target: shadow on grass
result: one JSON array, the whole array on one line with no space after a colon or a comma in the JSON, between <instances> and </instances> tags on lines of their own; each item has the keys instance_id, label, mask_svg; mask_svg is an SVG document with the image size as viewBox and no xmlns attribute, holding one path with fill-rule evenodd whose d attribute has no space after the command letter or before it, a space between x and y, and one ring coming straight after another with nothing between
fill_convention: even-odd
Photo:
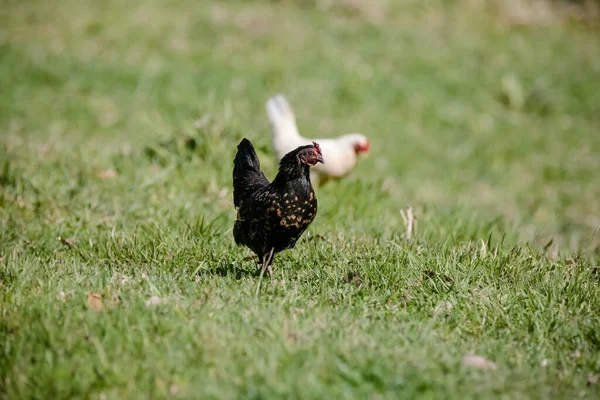
<instances>
[{"instance_id":1,"label":"shadow on grass","mask_svg":"<svg viewBox=\"0 0 600 400\"><path fill-rule=\"evenodd\" d=\"M242 279L244 277L260 277L260 268L240 268L240 263L225 263L227 264L222 264L210 269L200 270L197 272L197 276L202 277L211 277L215 276L222 277L227 277L231 276L238 280ZM244 261L251 259L249 258L245 258ZM246 265L249 263L245 262L243 263Z\"/></svg>"}]
</instances>

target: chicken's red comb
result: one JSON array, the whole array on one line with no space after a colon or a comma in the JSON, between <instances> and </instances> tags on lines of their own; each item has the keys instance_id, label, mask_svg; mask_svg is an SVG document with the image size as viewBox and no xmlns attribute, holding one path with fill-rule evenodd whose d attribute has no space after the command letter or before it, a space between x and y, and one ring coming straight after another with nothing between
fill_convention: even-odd
<instances>
[{"instance_id":1,"label":"chicken's red comb","mask_svg":"<svg viewBox=\"0 0 600 400\"><path fill-rule=\"evenodd\" d=\"M313 141L312 143L318 153L318 154L322 156L322 154L320 146L317 142Z\"/></svg>"}]
</instances>

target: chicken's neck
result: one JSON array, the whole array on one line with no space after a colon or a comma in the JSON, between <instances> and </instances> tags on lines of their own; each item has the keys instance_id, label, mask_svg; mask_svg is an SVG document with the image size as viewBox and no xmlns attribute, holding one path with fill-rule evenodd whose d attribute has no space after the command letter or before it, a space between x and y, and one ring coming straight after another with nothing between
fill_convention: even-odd
<instances>
[{"instance_id":1,"label":"chicken's neck","mask_svg":"<svg viewBox=\"0 0 600 400\"><path fill-rule=\"evenodd\" d=\"M309 186L311 185L310 178L310 173L308 165L300 164L281 164L279 170L279 171L272 183L274 185L284 185L292 181L297 181L302 184Z\"/></svg>"}]
</instances>

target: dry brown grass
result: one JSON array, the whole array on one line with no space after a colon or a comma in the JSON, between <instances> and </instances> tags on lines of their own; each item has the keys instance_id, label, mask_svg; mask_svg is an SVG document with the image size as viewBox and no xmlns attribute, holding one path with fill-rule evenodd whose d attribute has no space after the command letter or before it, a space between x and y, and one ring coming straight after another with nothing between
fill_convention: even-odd
<instances>
[{"instance_id":1,"label":"dry brown grass","mask_svg":"<svg viewBox=\"0 0 600 400\"><path fill-rule=\"evenodd\" d=\"M570 2L543 0L493 0L493 7L498 19L501 24L513 27L554 26L569 23L581 23L588 26L593 26L597 27L600 22L600 9L599 2L592 0L587 0L580 2Z\"/></svg>"},{"instance_id":2,"label":"dry brown grass","mask_svg":"<svg viewBox=\"0 0 600 400\"><path fill-rule=\"evenodd\" d=\"M587 26L597 27L600 23L600 2L596 0L570 1L546 0L462 0L447 8L442 4L434 4L409 0L391 2L387 0L321 0L309 1L297 0L293 2L303 7L312 6L336 14L359 18L375 25L380 25L388 22L414 18L430 21L436 16L440 17L444 10L450 8L465 17L483 13L491 13L498 21L502 25L513 27L553 26L567 23L581 23Z\"/></svg>"}]
</instances>

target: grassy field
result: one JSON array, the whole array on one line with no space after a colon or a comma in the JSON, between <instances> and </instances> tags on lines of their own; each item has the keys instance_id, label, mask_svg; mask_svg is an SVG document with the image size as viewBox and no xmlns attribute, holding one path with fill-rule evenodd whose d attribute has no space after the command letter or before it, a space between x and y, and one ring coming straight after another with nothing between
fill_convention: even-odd
<instances>
[{"instance_id":1,"label":"grassy field","mask_svg":"<svg viewBox=\"0 0 600 400\"><path fill-rule=\"evenodd\" d=\"M600 394L600 186L600 40L597 28L578 22L551 7L526 8L523 1L379 1L368 6L356 0L310 1L189 1L141 2L64 0L59 2L6 0L0 8L0 395L7 399L226 398L281 399L368 398L598 398ZM318 188L319 214L296 248L275 258L273 280L264 279L259 297L251 252L233 245L232 162L237 143L246 136L256 144L267 177L277 172L263 103L278 92L286 93L296 111L302 133L315 137L358 131L370 136L373 151L347 179ZM400 212L411 205L419 221L410 239ZM488 359L485 369L463 363L468 354Z\"/></svg>"}]
</instances>

